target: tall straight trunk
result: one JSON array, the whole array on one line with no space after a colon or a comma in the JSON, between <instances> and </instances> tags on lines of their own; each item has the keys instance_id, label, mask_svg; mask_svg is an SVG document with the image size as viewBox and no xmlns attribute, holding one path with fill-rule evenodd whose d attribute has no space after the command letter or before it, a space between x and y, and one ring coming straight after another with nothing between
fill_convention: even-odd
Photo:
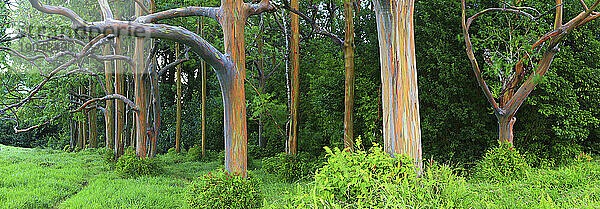
<instances>
[{"instance_id":1,"label":"tall straight trunk","mask_svg":"<svg viewBox=\"0 0 600 209\"><path fill-rule=\"evenodd\" d=\"M411 158L417 167L417 173L422 171L422 152L418 95L416 66L415 61L414 26L413 22L414 0L374 0L374 6L376 14L380 52L380 58L382 78L383 133L384 137L384 150L394 156L405 155Z\"/></svg>"},{"instance_id":2,"label":"tall straight trunk","mask_svg":"<svg viewBox=\"0 0 600 209\"><path fill-rule=\"evenodd\" d=\"M202 156L204 159L205 155L205 145L206 140L205 136L206 130L206 67L207 69L206 63L203 59L200 64L201 68L201 86L202 90L201 101L202 102L201 107L202 116L201 129L201 142ZM199 17L198 23L199 31L200 36L204 36L204 19L203 17Z\"/></svg>"},{"instance_id":3,"label":"tall straight trunk","mask_svg":"<svg viewBox=\"0 0 600 209\"><path fill-rule=\"evenodd\" d=\"M230 172L236 172L241 173L246 177L247 163L247 129L245 95L244 80L245 82L245 46L244 35L246 19L248 15L247 10L242 0L222 0L221 5L221 11L223 15L221 23L224 36L225 54L228 54L233 66L227 66L225 72L221 71L220 80L220 84L223 96L224 116L225 160L226 169Z\"/></svg>"},{"instance_id":4,"label":"tall straight trunk","mask_svg":"<svg viewBox=\"0 0 600 209\"><path fill-rule=\"evenodd\" d=\"M181 66L179 65L175 68L177 68L176 81L177 90L176 107L176 130L175 149L178 154L181 150L181 125L182 127L181 120L181 113L182 109L181 105L182 101L181 100L182 95L181 70ZM179 55L179 44L177 44L176 47L176 57L180 56Z\"/></svg>"},{"instance_id":5,"label":"tall straight trunk","mask_svg":"<svg viewBox=\"0 0 600 209\"><path fill-rule=\"evenodd\" d=\"M105 146L112 149L114 146L115 131L114 108L114 101L110 100L106 100L105 123ZM105 73L105 84L106 94L114 94L114 88L113 78L114 72L112 66L115 63L110 61L104 61ZM110 51L110 47L108 45L103 48L103 55L109 55Z\"/></svg>"},{"instance_id":6,"label":"tall straight trunk","mask_svg":"<svg viewBox=\"0 0 600 209\"><path fill-rule=\"evenodd\" d=\"M75 144L76 146L77 136L77 122L74 120L73 119L71 114L69 114L69 119L70 137L70 142L69 144L70 148L74 148Z\"/></svg>"},{"instance_id":7,"label":"tall straight trunk","mask_svg":"<svg viewBox=\"0 0 600 209\"><path fill-rule=\"evenodd\" d=\"M261 94L264 93L265 83L265 73L266 73L264 69L264 37L264 18L262 13L260 16L260 28L258 38L258 51L259 55L258 64L258 71L260 72L259 79L259 90ZM258 141L259 147L264 148L266 147L265 138L264 140L263 131L263 113L260 113L259 116L258 120L259 124L258 137Z\"/></svg>"},{"instance_id":8,"label":"tall straight trunk","mask_svg":"<svg viewBox=\"0 0 600 209\"><path fill-rule=\"evenodd\" d=\"M114 119L116 124L114 138L114 150L117 157L122 155L124 151L124 147L123 142L126 141L125 131L125 122L126 118L125 111L125 107L123 102L119 100L114 101L116 108ZM120 95L124 95L124 85L123 87L124 77L123 62L117 59L115 62L115 93ZM115 40L115 55L121 55L121 38L117 37Z\"/></svg>"},{"instance_id":9,"label":"tall straight trunk","mask_svg":"<svg viewBox=\"0 0 600 209\"><path fill-rule=\"evenodd\" d=\"M89 110L89 123L88 121L89 128L88 126L89 134L89 143L90 147L96 148L97 146L97 136L96 127L97 115L97 111L96 109L93 109ZM93 97L95 97L96 91L95 84L93 79L90 79L89 84L90 85L89 90L89 95Z\"/></svg>"},{"instance_id":10,"label":"tall straight trunk","mask_svg":"<svg viewBox=\"0 0 600 209\"><path fill-rule=\"evenodd\" d=\"M354 51L354 25L353 20L354 16L353 7L353 0L344 0L344 15L346 20L345 27L345 37L343 49L344 49L345 77L345 101L344 134L344 142L345 148L353 148L353 116L354 94L354 82L355 78L354 65L355 58Z\"/></svg>"},{"instance_id":11,"label":"tall straight trunk","mask_svg":"<svg viewBox=\"0 0 600 209\"><path fill-rule=\"evenodd\" d=\"M291 12L291 32L292 36L291 41L291 67L290 78L291 85L290 108L290 118L288 138L287 146L286 150L288 154L295 155L297 154L298 144L297 134L298 122L299 91L299 23L299 18L297 14ZM291 8L298 10L299 8L299 0L291 0Z\"/></svg>"},{"instance_id":12,"label":"tall straight trunk","mask_svg":"<svg viewBox=\"0 0 600 209\"><path fill-rule=\"evenodd\" d=\"M144 78L146 77L144 58L144 38L135 38L135 48L134 59L136 64L136 68L134 74L135 102L139 110L136 115L136 154L140 157L146 157L148 152L147 143L148 137L147 114L148 114L147 107L147 96L146 83ZM142 16L142 8L136 3L135 10L135 16Z\"/></svg>"}]
</instances>

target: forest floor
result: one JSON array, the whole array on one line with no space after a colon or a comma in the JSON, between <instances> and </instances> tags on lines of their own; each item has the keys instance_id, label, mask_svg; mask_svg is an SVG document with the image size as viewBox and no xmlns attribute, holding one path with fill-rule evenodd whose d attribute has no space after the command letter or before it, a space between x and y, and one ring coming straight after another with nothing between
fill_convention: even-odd
<instances>
[{"instance_id":1,"label":"forest floor","mask_svg":"<svg viewBox=\"0 0 600 209\"><path fill-rule=\"evenodd\" d=\"M87 151L76 153L67 153L55 150L18 148L0 145L0 208L188 208L185 198L186 187L194 178L219 167L218 161L208 162L191 162L163 156L157 158L162 169L159 175L131 178L122 178L111 169L97 152ZM600 162L594 162L585 168L569 166L545 169L532 169L526 178L508 182L482 182L467 180L466 189L456 193L462 201L455 203L454 207L495 208L600 208ZM265 196L265 208L281 208L289 204L288 197L299 191L310 190L311 182L285 183L257 168L253 174L261 179L263 192Z\"/></svg>"}]
</instances>

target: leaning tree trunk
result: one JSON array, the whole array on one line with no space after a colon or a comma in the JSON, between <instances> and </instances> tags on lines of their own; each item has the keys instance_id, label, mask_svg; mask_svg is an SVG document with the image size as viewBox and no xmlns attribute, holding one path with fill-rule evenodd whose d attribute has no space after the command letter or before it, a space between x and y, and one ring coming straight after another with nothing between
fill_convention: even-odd
<instances>
[{"instance_id":1,"label":"leaning tree trunk","mask_svg":"<svg viewBox=\"0 0 600 209\"><path fill-rule=\"evenodd\" d=\"M288 154L295 155L297 154L298 144L297 134L298 124L298 117L299 95L299 50L299 18L297 14L291 12L291 36L292 34L291 43L291 66L290 79L291 85L290 108L290 120L289 127L288 140L286 150ZM299 8L299 0L291 0L291 7L296 10L300 9Z\"/></svg>"},{"instance_id":2,"label":"leaning tree trunk","mask_svg":"<svg viewBox=\"0 0 600 209\"><path fill-rule=\"evenodd\" d=\"M344 0L344 15L346 20L345 25L345 38L343 48L344 52L345 74L345 101L344 134L344 142L345 148L353 149L353 116L354 94L354 82L355 78L354 65L355 58L354 51L354 28L353 19L354 15L353 8L353 0Z\"/></svg>"},{"instance_id":3,"label":"leaning tree trunk","mask_svg":"<svg viewBox=\"0 0 600 209\"><path fill-rule=\"evenodd\" d=\"M379 40L382 83L383 124L384 150L394 156L405 155L411 158L417 167L419 173L422 169L422 154L419 109L416 66L415 61L413 12L414 0L374 0Z\"/></svg>"}]
</instances>

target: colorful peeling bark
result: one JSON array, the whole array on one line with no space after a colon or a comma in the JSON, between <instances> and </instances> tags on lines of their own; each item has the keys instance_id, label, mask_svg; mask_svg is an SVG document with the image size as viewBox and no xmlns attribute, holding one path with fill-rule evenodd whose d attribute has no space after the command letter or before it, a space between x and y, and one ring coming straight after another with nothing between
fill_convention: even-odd
<instances>
[{"instance_id":1,"label":"colorful peeling bark","mask_svg":"<svg viewBox=\"0 0 600 209\"><path fill-rule=\"evenodd\" d=\"M124 102L118 100L114 100L116 108L114 119L116 124L114 138L114 150L117 157L122 155L124 151L124 147L123 143L126 138L124 133L125 131L125 121L126 119ZM124 79L123 61L117 60L115 62L115 93L120 95L124 95ZM115 40L115 55L121 55L121 38L117 37Z\"/></svg>"},{"instance_id":2,"label":"colorful peeling bark","mask_svg":"<svg viewBox=\"0 0 600 209\"><path fill-rule=\"evenodd\" d=\"M146 72L145 73L144 54L144 42L145 42L143 37L137 37L135 40L135 50L134 54L135 66L134 76L135 102L138 106L139 110L136 115L136 154L140 157L146 157L148 152L147 145L148 136L147 115L147 103L148 101L147 96L146 83L144 79ZM136 3L135 10L135 16L142 16L142 8Z\"/></svg>"},{"instance_id":3,"label":"colorful peeling bark","mask_svg":"<svg viewBox=\"0 0 600 209\"><path fill-rule=\"evenodd\" d=\"M380 52L380 58L382 78L383 131L384 143L384 150L394 156L405 155L413 159L419 173L422 169L422 153L420 123L415 52L413 15L414 9L414 0L374 0L374 6L376 15Z\"/></svg>"},{"instance_id":4,"label":"colorful peeling bark","mask_svg":"<svg viewBox=\"0 0 600 209\"><path fill-rule=\"evenodd\" d=\"M297 134L298 124L299 91L299 23L299 18L297 14L290 12L291 20L291 36L292 34L291 42L290 57L291 63L290 80L291 84L290 107L290 119L288 131L288 140L286 144L286 150L288 154L295 155L297 154L298 144ZM299 0L291 0L291 7L296 10L300 9L299 8Z\"/></svg>"},{"instance_id":5,"label":"colorful peeling bark","mask_svg":"<svg viewBox=\"0 0 600 209\"><path fill-rule=\"evenodd\" d=\"M114 101L110 100L106 100L105 123L105 144L107 148L113 148L114 142L114 137L115 131L114 124L115 126L114 119L115 114L114 107ZM112 66L114 62L110 61L104 61L105 73L105 84L106 94L114 94L113 83L113 76L114 72ZM103 47L103 55L106 55L110 54L110 50L108 46Z\"/></svg>"},{"instance_id":6,"label":"colorful peeling bark","mask_svg":"<svg viewBox=\"0 0 600 209\"><path fill-rule=\"evenodd\" d=\"M230 172L237 172L246 175L247 163L247 139L246 116L245 91L244 87L245 73L245 49L244 32L247 15L244 2L241 0L221 0L223 16L220 22L221 23L224 36L225 54L227 54L233 65L220 75L220 79L221 89L223 94L224 114L225 155L225 161L226 169Z\"/></svg>"},{"instance_id":7,"label":"colorful peeling bark","mask_svg":"<svg viewBox=\"0 0 600 209\"><path fill-rule=\"evenodd\" d=\"M354 63L355 59L354 50L354 22L353 0L344 0L344 15L346 20L345 25L345 38L343 48L344 52L345 74L345 99L344 128L344 142L345 148L353 149L353 123L354 87L355 73L354 71L355 67Z\"/></svg>"},{"instance_id":8,"label":"colorful peeling bark","mask_svg":"<svg viewBox=\"0 0 600 209\"><path fill-rule=\"evenodd\" d=\"M181 84L182 86L181 79L181 65L179 65L175 68L177 69L176 76L176 86L177 90L176 107L176 130L175 149L177 153L181 152L181 114L182 109L181 105L182 101L182 89ZM179 46L177 43L176 50L176 57L179 57Z\"/></svg>"}]
</instances>

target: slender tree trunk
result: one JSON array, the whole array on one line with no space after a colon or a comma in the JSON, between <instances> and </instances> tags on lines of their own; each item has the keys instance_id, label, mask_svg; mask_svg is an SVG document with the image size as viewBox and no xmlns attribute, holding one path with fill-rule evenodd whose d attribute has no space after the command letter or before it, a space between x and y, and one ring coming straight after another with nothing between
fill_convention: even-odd
<instances>
[{"instance_id":1,"label":"slender tree trunk","mask_svg":"<svg viewBox=\"0 0 600 209\"><path fill-rule=\"evenodd\" d=\"M291 86L290 109L290 115L289 132L288 137L289 137L286 150L288 154L295 155L297 154L298 144L297 134L298 122L299 91L299 23L299 19L298 15L294 13L290 13L291 19L291 32L292 36L291 41L291 67L290 78ZM298 0L291 0L291 8L298 10L299 8L299 4Z\"/></svg>"},{"instance_id":2,"label":"slender tree trunk","mask_svg":"<svg viewBox=\"0 0 600 209\"><path fill-rule=\"evenodd\" d=\"M260 72L259 79L259 90L261 94L264 93L265 83L265 73L266 73L264 69L264 48L263 50L264 44L264 18L262 13L260 16L260 28L258 38L258 49L259 53L258 66L258 71ZM259 147L264 148L266 147L265 138L264 140L263 131L263 115L261 112L259 115L258 122L259 122L258 139Z\"/></svg>"},{"instance_id":3,"label":"slender tree trunk","mask_svg":"<svg viewBox=\"0 0 600 209\"><path fill-rule=\"evenodd\" d=\"M106 100L105 124L105 146L112 149L114 146L114 136L115 132L114 119L115 114L114 107L115 102L111 100ZM113 94L114 90L113 76L114 72L112 66L114 62L108 61L104 61L105 72L105 76L106 94ZM103 54L107 56L110 52L110 48L108 45L103 48Z\"/></svg>"},{"instance_id":4,"label":"slender tree trunk","mask_svg":"<svg viewBox=\"0 0 600 209\"><path fill-rule=\"evenodd\" d=\"M176 82L177 88L177 96L176 100L177 104L176 111L177 109L176 116L176 133L175 148L177 153L180 153L181 149L181 125L182 127L181 120L181 113L182 109L181 105L182 101L181 102L182 97L181 76L181 67L179 64L177 67L177 78ZM179 55L179 44L177 44L176 47L176 57L180 56Z\"/></svg>"},{"instance_id":5,"label":"slender tree trunk","mask_svg":"<svg viewBox=\"0 0 600 209\"><path fill-rule=\"evenodd\" d=\"M97 146L97 136L96 129L97 115L97 111L96 109L92 109L90 110L89 111L89 141L90 147L96 148ZM89 91L89 95L95 98L96 92L95 84L93 79L90 79L89 84L90 84Z\"/></svg>"},{"instance_id":6,"label":"slender tree trunk","mask_svg":"<svg viewBox=\"0 0 600 209\"><path fill-rule=\"evenodd\" d=\"M402 155L409 156L414 161L419 174L422 170L422 154L420 124L416 66L415 61L414 26L413 22L414 0L374 0L378 32L382 78L383 129L384 141L384 149L393 156Z\"/></svg>"},{"instance_id":7,"label":"slender tree trunk","mask_svg":"<svg viewBox=\"0 0 600 209\"><path fill-rule=\"evenodd\" d=\"M125 130L125 121L126 117L125 112L125 107L123 102L119 100L115 100L114 103L116 107L115 116L116 125L114 137L114 147L115 155L118 157L122 155L124 151L124 147L123 143L126 138L124 134ZM124 85L123 87L124 77L123 62L118 60L115 63L115 93L120 95L124 95ZM115 40L115 54L120 56L121 52L121 38L117 37Z\"/></svg>"},{"instance_id":8,"label":"slender tree trunk","mask_svg":"<svg viewBox=\"0 0 600 209\"><path fill-rule=\"evenodd\" d=\"M136 69L134 73L135 97L135 102L139 109L138 113L136 115L136 154L141 157L146 157L147 153L148 128L147 123L147 101L145 76L144 51L144 38L135 38L135 48L134 59L136 63ZM135 10L136 16L142 16L142 8L136 3Z\"/></svg>"},{"instance_id":9,"label":"slender tree trunk","mask_svg":"<svg viewBox=\"0 0 600 209\"><path fill-rule=\"evenodd\" d=\"M202 60L200 64L201 68L201 73L202 79L201 77L202 99L201 97L202 103L201 105L202 117L201 127L202 129L201 138L202 136L201 142L202 156L204 159L205 155L205 149L206 139L205 135L206 131L206 68L207 68L206 64L207 63ZM199 17L198 22L199 31L200 36L204 36L204 19L203 17Z\"/></svg>"},{"instance_id":10,"label":"slender tree trunk","mask_svg":"<svg viewBox=\"0 0 600 209\"><path fill-rule=\"evenodd\" d=\"M355 58L354 57L354 26L353 19L354 15L353 8L353 0L344 0L344 15L346 20L345 33L344 47L345 77L345 106L344 129L344 142L345 148L349 148L353 149L353 116L354 94L354 82L355 78L354 65Z\"/></svg>"}]
</instances>

